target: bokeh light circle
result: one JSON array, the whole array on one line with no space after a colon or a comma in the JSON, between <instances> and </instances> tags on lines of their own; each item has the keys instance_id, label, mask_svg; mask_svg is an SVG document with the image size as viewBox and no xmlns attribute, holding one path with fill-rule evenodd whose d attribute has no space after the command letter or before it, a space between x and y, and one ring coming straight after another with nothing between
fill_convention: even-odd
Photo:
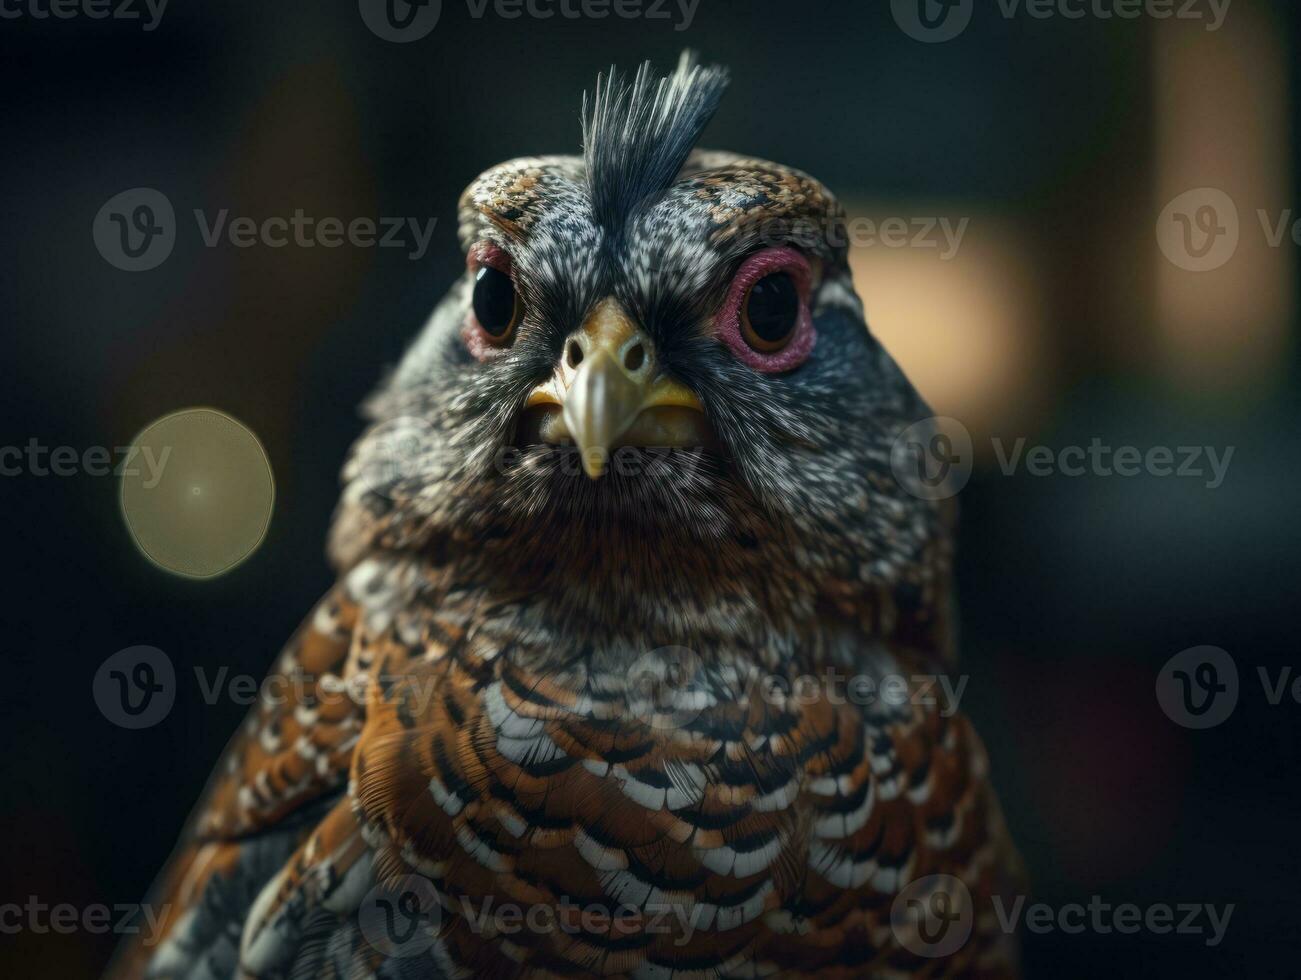
<instances>
[{"instance_id":1,"label":"bokeh light circle","mask_svg":"<svg viewBox=\"0 0 1301 980\"><path fill-rule=\"evenodd\" d=\"M265 538L274 505L274 480L268 456L254 433L234 418L212 408L191 408L172 413L151 423L135 439L121 473L121 504L124 520L137 546L150 561L169 572L187 577L208 578L226 573L249 557Z\"/></svg>"}]
</instances>

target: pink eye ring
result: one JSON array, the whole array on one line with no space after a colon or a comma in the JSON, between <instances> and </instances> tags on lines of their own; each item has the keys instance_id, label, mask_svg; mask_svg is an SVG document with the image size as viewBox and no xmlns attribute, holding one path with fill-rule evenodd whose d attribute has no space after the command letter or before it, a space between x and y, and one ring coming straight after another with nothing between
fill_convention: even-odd
<instances>
[{"instance_id":1,"label":"pink eye ring","mask_svg":"<svg viewBox=\"0 0 1301 980\"><path fill-rule=\"evenodd\" d=\"M738 360L763 373L778 373L795 369L806 360L816 341L809 303L812 281L812 272L808 259L791 247L775 247L756 252L744 261L734 277L716 321L717 334L729 347Z\"/></svg>"},{"instance_id":2,"label":"pink eye ring","mask_svg":"<svg viewBox=\"0 0 1301 980\"><path fill-rule=\"evenodd\" d=\"M461 333L466 346L476 358L483 360L512 345L523 311L523 306L513 281L509 254L494 244L483 242L472 247L467 258L467 266L475 280L471 290L471 303Z\"/></svg>"}]
</instances>

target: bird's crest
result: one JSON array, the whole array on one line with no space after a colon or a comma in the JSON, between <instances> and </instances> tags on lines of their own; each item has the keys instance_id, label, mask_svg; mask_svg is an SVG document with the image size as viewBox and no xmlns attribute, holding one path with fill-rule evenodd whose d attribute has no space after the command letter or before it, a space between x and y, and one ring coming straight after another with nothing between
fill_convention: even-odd
<instances>
[{"instance_id":1,"label":"bird's crest","mask_svg":"<svg viewBox=\"0 0 1301 980\"><path fill-rule=\"evenodd\" d=\"M673 74L655 79L649 61L641 64L630 83L612 67L608 75L599 76L593 98L583 97L583 146L588 186L595 220L611 237L618 237L628 216L667 190L676 180L693 147L716 110L729 79L724 67L699 67L693 52L684 51Z\"/></svg>"}]
</instances>

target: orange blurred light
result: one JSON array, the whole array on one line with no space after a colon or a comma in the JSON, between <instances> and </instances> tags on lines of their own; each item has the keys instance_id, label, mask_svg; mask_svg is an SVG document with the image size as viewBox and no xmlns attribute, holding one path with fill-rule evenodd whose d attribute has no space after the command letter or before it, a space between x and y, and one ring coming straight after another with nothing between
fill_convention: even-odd
<instances>
[{"instance_id":1,"label":"orange blurred light","mask_svg":"<svg viewBox=\"0 0 1301 980\"><path fill-rule=\"evenodd\" d=\"M1033 413L1042 391L1044 372L1040 306L1030 254L1014 223L1004 217L953 207L895 202L885 205L850 205L850 215L870 217L883 230L886 215L947 215L948 239L939 225L927 236L937 244L930 248L915 237L930 219L911 218L909 244L893 246L855 234L852 218L850 265L869 326L938 414L960 420L977 438L1002 431L1027 431L1027 413ZM968 221L957 245L953 244L962 220Z\"/></svg>"},{"instance_id":2,"label":"orange blurred light","mask_svg":"<svg viewBox=\"0 0 1301 980\"><path fill-rule=\"evenodd\" d=\"M1289 223L1277 244L1269 240L1284 217L1297 221L1289 162L1288 79L1286 44L1268 15L1255 6L1237 5L1218 32L1179 18L1161 21L1153 32L1153 80L1156 139L1156 210L1166 209L1158 221L1156 362L1175 383L1198 390L1267 389L1270 379L1279 377L1295 302L1292 273L1296 247ZM1225 244L1220 254L1211 251L1206 229L1213 229ZM1195 257L1180 262L1181 248ZM1231 233L1238 234L1237 249L1231 248Z\"/></svg>"}]
</instances>

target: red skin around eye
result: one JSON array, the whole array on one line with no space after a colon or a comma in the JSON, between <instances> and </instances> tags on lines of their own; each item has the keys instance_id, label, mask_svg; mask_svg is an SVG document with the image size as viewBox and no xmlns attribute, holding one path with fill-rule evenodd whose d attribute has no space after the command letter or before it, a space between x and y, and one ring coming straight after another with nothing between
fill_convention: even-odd
<instances>
[{"instance_id":1,"label":"red skin around eye","mask_svg":"<svg viewBox=\"0 0 1301 980\"><path fill-rule=\"evenodd\" d=\"M482 241L473 245L469 250L467 256L467 268L471 271L475 271L485 265L490 266L510 275L511 270L511 258L508 252L491 242Z\"/></svg>"},{"instance_id":2,"label":"red skin around eye","mask_svg":"<svg viewBox=\"0 0 1301 980\"><path fill-rule=\"evenodd\" d=\"M492 357L502 355L508 347L494 342L480 325L471 305L461 329L461 337L467 348L475 358L482 361ZM485 265L494 268L508 275L512 274L510 254L491 242L480 242L471 247L467 255L467 268L472 274Z\"/></svg>"},{"instance_id":3,"label":"red skin around eye","mask_svg":"<svg viewBox=\"0 0 1301 980\"><path fill-rule=\"evenodd\" d=\"M772 247L759 252L746 259L734 278L722 307L715 321L717 336L726 343L738 359L752 368L763 373L778 373L794 369L806 360L816 343L816 331L813 325L809 302L812 280L811 267L803 255L790 247ZM792 277L800 298L800 306L794 334L787 346L773 353L758 352L748 345L740 332L740 310L750 287L766 276L777 272L786 272Z\"/></svg>"}]
</instances>

